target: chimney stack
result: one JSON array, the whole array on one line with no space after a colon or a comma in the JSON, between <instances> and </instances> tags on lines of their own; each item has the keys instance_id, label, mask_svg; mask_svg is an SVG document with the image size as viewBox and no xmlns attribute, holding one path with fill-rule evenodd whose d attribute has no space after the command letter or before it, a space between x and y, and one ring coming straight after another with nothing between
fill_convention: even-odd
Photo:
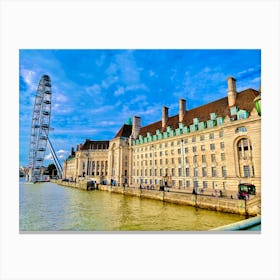
<instances>
[{"instance_id":1,"label":"chimney stack","mask_svg":"<svg viewBox=\"0 0 280 280\"><path fill-rule=\"evenodd\" d=\"M184 99L180 99L179 102L179 123L182 123L183 121L184 116L186 111L186 100Z\"/></svg>"},{"instance_id":2,"label":"chimney stack","mask_svg":"<svg viewBox=\"0 0 280 280\"><path fill-rule=\"evenodd\" d=\"M140 131L141 125L141 117L135 116L133 117L132 130L132 136L135 140L138 136Z\"/></svg>"},{"instance_id":3,"label":"chimney stack","mask_svg":"<svg viewBox=\"0 0 280 280\"><path fill-rule=\"evenodd\" d=\"M228 103L229 107L235 106L236 102L236 93L237 95L236 88L236 79L232 77L228 77Z\"/></svg>"},{"instance_id":4,"label":"chimney stack","mask_svg":"<svg viewBox=\"0 0 280 280\"><path fill-rule=\"evenodd\" d=\"M166 127L168 119L168 109L169 111L168 107L163 106L162 109L162 128Z\"/></svg>"}]
</instances>

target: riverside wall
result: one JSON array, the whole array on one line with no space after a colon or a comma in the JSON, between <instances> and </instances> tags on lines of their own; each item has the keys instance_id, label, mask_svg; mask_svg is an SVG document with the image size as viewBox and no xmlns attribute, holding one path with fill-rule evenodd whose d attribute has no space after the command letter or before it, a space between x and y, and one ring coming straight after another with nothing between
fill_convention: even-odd
<instances>
[{"instance_id":1,"label":"riverside wall","mask_svg":"<svg viewBox=\"0 0 280 280\"><path fill-rule=\"evenodd\" d=\"M238 199L234 199L223 197L214 197L207 195L198 195L187 193L171 191L166 191L150 190L137 188L125 187L121 187L105 185L99 185L98 188L99 190L104 191L126 195L135 196L141 198L145 198L159 200L165 202L196 207L198 208L216 211L228 213L231 213L254 217L254 216L261 215L261 201L260 197L252 197L247 201ZM64 182L60 180L52 180L52 182L56 183L63 186L71 187L83 190L88 190L88 185L86 181L82 181L78 183L72 182Z\"/></svg>"}]
</instances>

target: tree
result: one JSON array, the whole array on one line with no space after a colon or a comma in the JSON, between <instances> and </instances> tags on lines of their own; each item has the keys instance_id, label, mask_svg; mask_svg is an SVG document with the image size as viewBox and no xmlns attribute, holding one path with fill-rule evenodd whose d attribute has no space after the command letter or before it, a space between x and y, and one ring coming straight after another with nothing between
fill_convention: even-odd
<instances>
[{"instance_id":1,"label":"tree","mask_svg":"<svg viewBox=\"0 0 280 280\"><path fill-rule=\"evenodd\" d=\"M48 174L52 177L53 176L57 176L57 171L56 166L52 163L53 164L49 164L47 168Z\"/></svg>"}]
</instances>

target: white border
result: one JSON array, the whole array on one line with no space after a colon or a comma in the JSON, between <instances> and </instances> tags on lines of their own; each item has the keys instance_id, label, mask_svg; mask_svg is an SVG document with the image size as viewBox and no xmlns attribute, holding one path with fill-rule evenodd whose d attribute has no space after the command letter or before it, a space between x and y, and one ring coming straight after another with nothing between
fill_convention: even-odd
<instances>
[{"instance_id":1,"label":"white border","mask_svg":"<svg viewBox=\"0 0 280 280\"><path fill-rule=\"evenodd\" d=\"M124 1L27 1L1 0L1 165L1 247L1 279L248 279L279 279L279 150L279 33L279 2L270 0L255 1ZM18 229L18 50L25 48L198 48L262 48L262 89L263 115L262 138L263 195L262 208L262 234L258 235L139 235L86 235L20 235Z\"/></svg>"}]
</instances>

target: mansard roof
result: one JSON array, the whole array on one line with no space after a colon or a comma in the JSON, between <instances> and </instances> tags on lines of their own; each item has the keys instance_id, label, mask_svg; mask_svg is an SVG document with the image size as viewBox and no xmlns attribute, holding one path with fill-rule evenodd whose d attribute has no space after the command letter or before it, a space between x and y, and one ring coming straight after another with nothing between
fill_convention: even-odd
<instances>
[{"instance_id":1,"label":"mansard roof","mask_svg":"<svg viewBox=\"0 0 280 280\"><path fill-rule=\"evenodd\" d=\"M210 119L210 113L216 113L217 117L225 117L230 115L230 109L228 105L228 96L220 99L190 110L186 111L186 112L183 118L183 123L186 127L193 123L193 118L198 118L200 122L206 121ZM254 103L253 100L258 96L260 92L250 88L243 91L237 93L236 100L236 105L240 111L240 109L245 110L251 112L254 107ZM143 127L142 126L140 130L139 135L146 136L149 131L152 135L156 133L156 129L162 132L166 131L166 127L171 127L174 130L179 127L179 116L178 114L168 118L167 125L162 129L162 120L158 121Z\"/></svg>"},{"instance_id":2,"label":"mansard roof","mask_svg":"<svg viewBox=\"0 0 280 280\"><path fill-rule=\"evenodd\" d=\"M80 146L80 150L86 150L103 149L108 149L109 147L109 140L92 140L86 139L85 143Z\"/></svg>"},{"instance_id":3,"label":"mansard roof","mask_svg":"<svg viewBox=\"0 0 280 280\"><path fill-rule=\"evenodd\" d=\"M116 134L114 138L123 137L129 137L131 135L132 131L132 125L126 124L124 124L120 129L117 134Z\"/></svg>"}]
</instances>

